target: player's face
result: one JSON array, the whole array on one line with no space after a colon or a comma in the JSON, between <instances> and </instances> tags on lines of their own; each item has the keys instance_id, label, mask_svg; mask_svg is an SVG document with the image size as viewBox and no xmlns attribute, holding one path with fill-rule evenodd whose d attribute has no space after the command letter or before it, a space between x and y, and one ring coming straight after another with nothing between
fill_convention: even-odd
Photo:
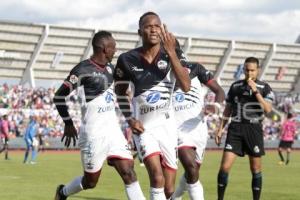
<instances>
[{"instance_id":1,"label":"player's face","mask_svg":"<svg viewBox=\"0 0 300 200\"><path fill-rule=\"evenodd\" d=\"M245 63L244 70L245 75L245 79L248 80L250 77L252 80L256 80L257 77L259 72L259 69L256 63Z\"/></svg>"},{"instance_id":2,"label":"player's face","mask_svg":"<svg viewBox=\"0 0 300 200\"><path fill-rule=\"evenodd\" d=\"M157 44L160 42L160 38L159 36L161 31L160 26L161 26L161 22L159 18L155 15L149 15L143 18L142 23L140 29L140 34L142 38L143 42L143 43L153 45Z\"/></svg>"},{"instance_id":3,"label":"player's face","mask_svg":"<svg viewBox=\"0 0 300 200\"><path fill-rule=\"evenodd\" d=\"M111 38L108 43L106 47L106 57L109 62L111 62L113 58L116 51L116 43L114 39L112 38Z\"/></svg>"}]
</instances>

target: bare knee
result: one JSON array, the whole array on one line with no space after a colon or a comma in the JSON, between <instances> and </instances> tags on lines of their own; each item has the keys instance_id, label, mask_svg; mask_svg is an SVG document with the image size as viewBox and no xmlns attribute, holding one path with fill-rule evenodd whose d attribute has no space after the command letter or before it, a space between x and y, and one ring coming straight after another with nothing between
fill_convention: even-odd
<instances>
[{"instance_id":1,"label":"bare knee","mask_svg":"<svg viewBox=\"0 0 300 200\"><path fill-rule=\"evenodd\" d=\"M130 184L136 181L137 179L136 180L136 175L133 169L129 168L128 169L122 170L120 173L120 175L123 181L126 185Z\"/></svg>"},{"instance_id":2,"label":"bare knee","mask_svg":"<svg viewBox=\"0 0 300 200\"><path fill-rule=\"evenodd\" d=\"M157 188L159 188L164 187L165 181L163 174L159 173L157 173L152 176L150 176L151 186Z\"/></svg>"},{"instance_id":3,"label":"bare knee","mask_svg":"<svg viewBox=\"0 0 300 200\"><path fill-rule=\"evenodd\" d=\"M85 173L85 175L83 177L81 182L82 184L83 189L91 189L95 188L98 182L99 177L100 173L101 172L96 172L98 173L92 174Z\"/></svg>"}]
</instances>

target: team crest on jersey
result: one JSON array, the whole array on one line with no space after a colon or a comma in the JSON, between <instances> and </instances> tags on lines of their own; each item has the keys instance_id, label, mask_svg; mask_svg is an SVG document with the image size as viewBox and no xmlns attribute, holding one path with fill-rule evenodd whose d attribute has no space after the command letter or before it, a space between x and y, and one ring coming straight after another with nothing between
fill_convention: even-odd
<instances>
[{"instance_id":1,"label":"team crest on jersey","mask_svg":"<svg viewBox=\"0 0 300 200\"><path fill-rule=\"evenodd\" d=\"M177 93L175 97L175 100L178 102L183 102L185 99L185 97L183 93Z\"/></svg>"},{"instance_id":2,"label":"team crest on jersey","mask_svg":"<svg viewBox=\"0 0 300 200\"><path fill-rule=\"evenodd\" d=\"M70 79L69 79L72 84L74 84L78 82L78 77L76 75L72 74L70 77Z\"/></svg>"},{"instance_id":3,"label":"team crest on jersey","mask_svg":"<svg viewBox=\"0 0 300 200\"><path fill-rule=\"evenodd\" d=\"M112 69L108 66L107 65L106 69L109 74L112 74Z\"/></svg>"},{"instance_id":4,"label":"team crest on jersey","mask_svg":"<svg viewBox=\"0 0 300 200\"><path fill-rule=\"evenodd\" d=\"M161 96L160 92L153 92L151 93L147 96L146 101L151 104L153 104L159 101L161 97Z\"/></svg>"},{"instance_id":5,"label":"team crest on jersey","mask_svg":"<svg viewBox=\"0 0 300 200\"><path fill-rule=\"evenodd\" d=\"M158 68L162 70L166 69L168 64L167 63L165 60L159 60L157 63Z\"/></svg>"},{"instance_id":6,"label":"team crest on jersey","mask_svg":"<svg viewBox=\"0 0 300 200\"><path fill-rule=\"evenodd\" d=\"M121 78L122 77L124 76L124 72L119 68L117 68L116 71L116 75Z\"/></svg>"}]
</instances>

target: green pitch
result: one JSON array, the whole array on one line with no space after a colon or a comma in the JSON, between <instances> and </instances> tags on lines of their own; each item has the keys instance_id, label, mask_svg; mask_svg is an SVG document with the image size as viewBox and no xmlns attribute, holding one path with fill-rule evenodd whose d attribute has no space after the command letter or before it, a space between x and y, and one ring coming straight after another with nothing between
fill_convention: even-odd
<instances>
[{"instance_id":1,"label":"green pitch","mask_svg":"<svg viewBox=\"0 0 300 200\"><path fill-rule=\"evenodd\" d=\"M22 164L23 152L10 152L11 160L6 161L3 159L4 155L0 154L0 199L27 200L44 200L53 199L56 187L60 183L66 183L82 173L79 154L78 152L69 153L55 152L47 152L38 154L38 163L34 165L28 164ZM277 152L273 151L269 151L263 159L263 187L262 200L300 200L299 185L300 175L299 171L300 167L300 151L296 151L292 152L290 165L286 166L279 166ZM99 184L95 189L82 192L69 198L71 200L125 200L126 198L122 182L114 169L105 165L103 169ZM248 163L248 157L243 158L238 158L231 172L225 198L229 200L251 200L251 176ZM216 200L216 177L221 157L221 151L207 151L205 161L201 170L201 178L204 188L206 200ZM148 176L144 167L140 167L137 160L135 168L140 183L145 195L149 200L149 189ZM181 166L177 178L183 173ZM188 199L186 195L183 199Z\"/></svg>"}]
</instances>

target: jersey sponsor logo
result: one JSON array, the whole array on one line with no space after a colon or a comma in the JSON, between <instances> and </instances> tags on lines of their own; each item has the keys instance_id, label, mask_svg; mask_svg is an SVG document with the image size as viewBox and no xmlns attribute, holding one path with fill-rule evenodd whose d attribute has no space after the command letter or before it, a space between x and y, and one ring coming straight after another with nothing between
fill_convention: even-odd
<instances>
[{"instance_id":1,"label":"jersey sponsor logo","mask_svg":"<svg viewBox=\"0 0 300 200\"><path fill-rule=\"evenodd\" d=\"M140 113L141 115L145 114L158 110L167 108L169 105L169 103L167 102L159 105L153 106L148 107L150 106L144 106L140 107ZM166 117L167 119L167 116Z\"/></svg>"},{"instance_id":2,"label":"jersey sponsor logo","mask_svg":"<svg viewBox=\"0 0 300 200\"><path fill-rule=\"evenodd\" d=\"M159 60L157 64L158 68L162 70L166 69L168 64L167 65L167 61L163 60Z\"/></svg>"},{"instance_id":3,"label":"jersey sponsor logo","mask_svg":"<svg viewBox=\"0 0 300 200\"><path fill-rule=\"evenodd\" d=\"M111 106L105 106L103 107L99 106L98 109L98 113L102 113L110 111L113 111L115 109L114 105L109 105Z\"/></svg>"},{"instance_id":4,"label":"jersey sponsor logo","mask_svg":"<svg viewBox=\"0 0 300 200\"><path fill-rule=\"evenodd\" d=\"M193 108L195 105L195 103L188 103L190 104L183 105L179 105L174 107L175 112L182 111L183 110L187 110Z\"/></svg>"},{"instance_id":5,"label":"jersey sponsor logo","mask_svg":"<svg viewBox=\"0 0 300 200\"><path fill-rule=\"evenodd\" d=\"M78 77L76 75L72 74L69 79L72 84L74 84L78 82Z\"/></svg>"},{"instance_id":6,"label":"jersey sponsor logo","mask_svg":"<svg viewBox=\"0 0 300 200\"><path fill-rule=\"evenodd\" d=\"M153 92L151 93L147 96L146 101L151 104L153 104L159 101L161 97L161 96L160 92Z\"/></svg>"},{"instance_id":7,"label":"jersey sponsor logo","mask_svg":"<svg viewBox=\"0 0 300 200\"><path fill-rule=\"evenodd\" d=\"M106 103L111 103L109 102L113 101L113 95L111 93L107 93L106 97L105 98Z\"/></svg>"},{"instance_id":8,"label":"jersey sponsor logo","mask_svg":"<svg viewBox=\"0 0 300 200\"><path fill-rule=\"evenodd\" d=\"M185 99L185 97L183 93L178 93L177 95L176 93L175 100L178 102L183 102Z\"/></svg>"}]
</instances>

